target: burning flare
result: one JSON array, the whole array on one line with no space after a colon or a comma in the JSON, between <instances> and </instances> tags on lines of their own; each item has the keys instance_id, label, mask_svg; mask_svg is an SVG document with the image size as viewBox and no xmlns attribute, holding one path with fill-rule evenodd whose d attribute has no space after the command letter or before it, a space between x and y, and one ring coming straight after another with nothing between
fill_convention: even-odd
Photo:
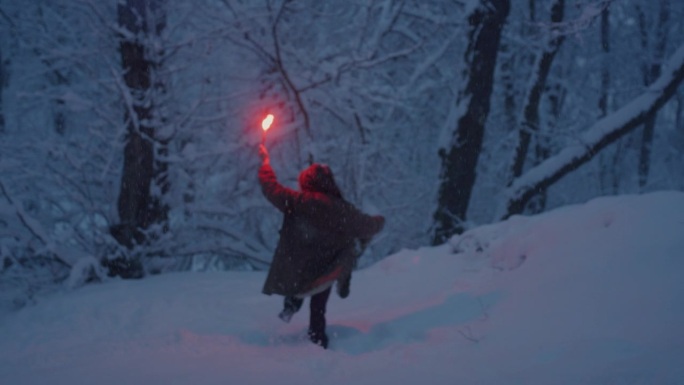
<instances>
[{"instance_id":1,"label":"burning flare","mask_svg":"<svg viewBox=\"0 0 684 385\"><path fill-rule=\"evenodd\" d=\"M274 120L274 116L273 114L269 114L263 119L262 124L262 128L265 133L271 126Z\"/></svg>"}]
</instances>

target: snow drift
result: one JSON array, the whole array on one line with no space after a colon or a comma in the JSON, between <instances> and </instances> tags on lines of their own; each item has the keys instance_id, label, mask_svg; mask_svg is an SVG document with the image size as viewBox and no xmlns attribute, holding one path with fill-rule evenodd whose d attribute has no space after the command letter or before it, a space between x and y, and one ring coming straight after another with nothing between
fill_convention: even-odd
<instances>
[{"instance_id":1,"label":"snow drift","mask_svg":"<svg viewBox=\"0 0 684 385\"><path fill-rule=\"evenodd\" d=\"M354 275L349 299L330 298L328 317L331 347L327 352L305 340L308 316L306 308L287 325L276 318L282 299L260 295L264 272L193 273L162 275L138 281L112 281L44 297L34 306L0 317L0 383L5 384L377 384L381 383L404 384L680 384L684 382L684 279L684 193L663 192L646 195L603 198L533 217L513 217L501 223L476 228L440 247L402 251Z\"/></svg>"}]
</instances>

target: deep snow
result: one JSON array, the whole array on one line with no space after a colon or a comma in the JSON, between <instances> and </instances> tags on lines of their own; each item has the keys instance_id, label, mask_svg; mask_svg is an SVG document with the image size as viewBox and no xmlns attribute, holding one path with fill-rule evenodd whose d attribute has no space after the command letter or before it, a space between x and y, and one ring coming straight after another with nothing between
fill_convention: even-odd
<instances>
[{"instance_id":1,"label":"deep snow","mask_svg":"<svg viewBox=\"0 0 684 385\"><path fill-rule=\"evenodd\" d=\"M282 298L261 295L264 272L183 273L151 277L138 281L114 280L52 295L34 305L0 318L0 384L358 384L684 384L684 193L664 192L645 195L605 198L531 217L514 217L505 222L476 228L440 247L405 250L355 274L349 299L330 298L328 317L331 348L327 352L304 339L308 316L306 307L287 325L277 318Z\"/></svg>"}]
</instances>

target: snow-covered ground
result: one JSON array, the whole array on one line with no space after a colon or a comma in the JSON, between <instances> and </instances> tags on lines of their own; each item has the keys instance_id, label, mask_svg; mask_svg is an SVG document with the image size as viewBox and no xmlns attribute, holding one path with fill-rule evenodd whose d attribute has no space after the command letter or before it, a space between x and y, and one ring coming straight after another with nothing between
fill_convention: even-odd
<instances>
[{"instance_id":1,"label":"snow-covered ground","mask_svg":"<svg viewBox=\"0 0 684 385\"><path fill-rule=\"evenodd\" d=\"M149 384L357 384L684 384L684 193L664 192L646 195L603 198L533 217L515 217L502 223L477 228L440 247L403 251L353 275L351 296L344 300L332 295L328 315L331 346L327 352L304 339L309 309L305 308L287 325L277 318L282 299L260 295L264 272L187 273L157 276L138 281L113 281L88 286L43 298L36 304L0 318L0 384Z\"/></svg>"}]
</instances>

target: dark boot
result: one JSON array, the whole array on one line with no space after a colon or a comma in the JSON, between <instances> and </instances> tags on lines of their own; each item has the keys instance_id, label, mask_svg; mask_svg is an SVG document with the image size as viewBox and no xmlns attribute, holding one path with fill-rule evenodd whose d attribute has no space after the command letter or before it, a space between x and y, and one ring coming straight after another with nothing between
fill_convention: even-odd
<instances>
[{"instance_id":1,"label":"dark boot","mask_svg":"<svg viewBox=\"0 0 684 385\"><path fill-rule=\"evenodd\" d=\"M325 350L326 348L327 350L329 341L327 336L324 332L322 333L316 332L310 329L308 332L309 340L310 338L311 342L317 345L322 346Z\"/></svg>"},{"instance_id":2,"label":"dark boot","mask_svg":"<svg viewBox=\"0 0 684 385\"><path fill-rule=\"evenodd\" d=\"M325 315L327 306L327 302L332 288L328 288L328 289L311 297L310 306L310 323L308 333L309 338L313 343L321 346L326 350L328 346L328 338L325 332L326 326L326 322Z\"/></svg>"},{"instance_id":3,"label":"dark boot","mask_svg":"<svg viewBox=\"0 0 684 385\"><path fill-rule=\"evenodd\" d=\"M295 313L299 311L303 303L303 299L295 297L285 297L284 302L284 309L280 312L279 316L284 322L289 323L292 317Z\"/></svg>"}]
</instances>

